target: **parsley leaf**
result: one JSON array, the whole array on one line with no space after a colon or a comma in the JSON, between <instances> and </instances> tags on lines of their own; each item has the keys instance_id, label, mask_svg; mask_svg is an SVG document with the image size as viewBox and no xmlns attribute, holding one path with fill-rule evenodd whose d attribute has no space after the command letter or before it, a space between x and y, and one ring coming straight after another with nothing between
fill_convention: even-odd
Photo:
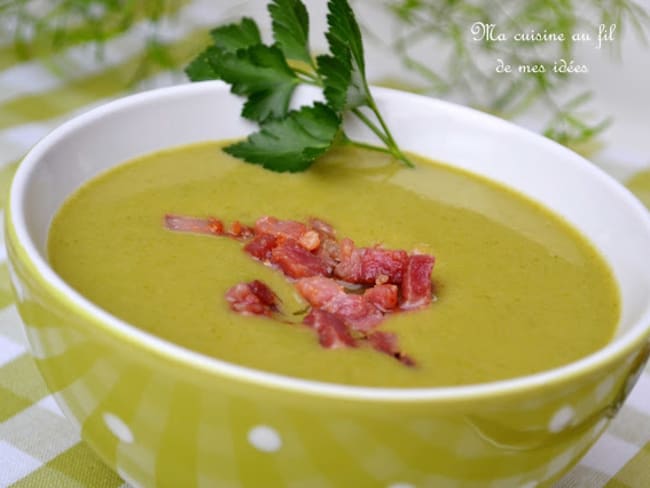
<instances>
[{"instance_id":1,"label":"parsley leaf","mask_svg":"<svg viewBox=\"0 0 650 488\"><path fill-rule=\"evenodd\" d=\"M322 103L317 102L312 106L306 106L297 111L292 111L282 120L271 120L261 125L261 130L251 135L244 141L225 147L224 151L234 156L275 171L284 172L296 172L303 171L312 164L315 159L329 150L339 130L341 121L338 115L330 108Z\"/></svg>"},{"instance_id":2,"label":"parsley leaf","mask_svg":"<svg viewBox=\"0 0 650 488\"><path fill-rule=\"evenodd\" d=\"M324 95L329 105L336 111L340 113L344 111L346 107L348 99L348 93L351 83L351 68L348 53L342 52L338 58L331 55L322 55L317 57L318 70L324 83Z\"/></svg>"},{"instance_id":3,"label":"parsley leaf","mask_svg":"<svg viewBox=\"0 0 650 488\"><path fill-rule=\"evenodd\" d=\"M259 44L233 51L225 51L215 46L211 46L204 51L187 67L186 72L192 81L201 81L211 79L221 79L231 85L231 91L236 94L248 97L241 115L249 119L262 122L270 118L284 117L287 113L292 94L300 80L288 65L279 47Z\"/></svg>"},{"instance_id":4,"label":"parsley leaf","mask_svg":"<svg viewBox=\"0 0 650 488\"><path fill-rule=\"evenodd\" d=\"M309 34L309 20L308 13L303 3L299 0L274 0L269 4L268 9L272 19L272 27L275 40L287 58L302 61L309 65L313 64L309 48L308 36Z\"/></svg>"},{"instance_id":5,"label":"parsley leaf","mask_svg":"<svg viewBox=\"0 0 650 488\"><path fill-rule=\"evenodd\" d=\"M365 81L365 68L364 53L361 32L353 11L350 6L347 0L330 0L328 3L328 13L327 17L329 29L327 36L329 42L334 42L343 46L347 46L351 52L353 60L353 68L358 71Z\"/></svg>"},{"instance_id":6,"label":"parsley leaf","mask_svg":"<svg viewBox=\"0 0 650 488\"><path fill-rule=\"evenodd\" d=\"M324 79L325 87L325 95L329 103L335 103L343 109L354 108L366 104L370 96L366 81L364 53L360 28L355 18L353 11L346 0L329 0L328 5L328 11L327 20L329 28L326 35L331 54L319 57L319 71Z\"/></svg>"},{"instance_id":7,"label":"parsley leaf","mask_svg":"<svg viewBox=\"0 0 650 488\"><path fill-rule=\"evenodd\" d=\"M329 0L327 20L329 29L326 34L331 53L318 57L318 70L320 77L323 81L325 98L333 109L339 112L349 110L355 115L384 143L388 152L407 166L412 167L413 163L409 160L399 148L383 118L369 89L365 72L364 52L361 32L353 12L347 0ZM358 108L366 106L374 114L377 124Z\"/></svg>"},{"instance_id":8,"label":"parsley leaf","mask_svg":"<svg viewBox=\"0 0 650 488\"><path fill-rule=\"evenodd\" d=\"M211 80L220 78L218 71L213 64L218 58L222 52L215 46L210 46L202 52L185 68L185 72L190 80L195 82Z\"/></svg>"},{"instance_id":9,"label":"parsley leaf","mask_svg":"<svg viewBox=\"0 0 650 488\"><path fill-rule=\"evenodd\" d=\"M201 81L211 79L221 79L231 85L231 91L236 94L249 97L243 108L242 117L261 122L271 118L282 117L286 115L293 92L300 80L295 73L288 65L283 53L277 46L267 46L263 44L257 24L251 19L245 18L238 24L230 24L212 30L211 34L214 44L202 52L186 69L187 76L193 81Z\"/></svg>"},{"instance_id":10,"label":"parsley leaf","mask_svg":"<svg viewBox=\"0 0 650 488\"><path fill-rule=\"evenodd\" d=\"M244 106L242 114L246 118L262 122L269 118L283 117L287 114L290 100L294 90L300 81L294 72L288 65L279 47L259 44L233 52L221 53L213 65L220 78L231 85L231 91L236 94L249 97Z\"/></svg>"},{"instance_id":11,"label":"parsley leaf","mask_svg":"<svg viewBox=\"0 0 650 488\"><path fill-rule=\"evenodd\" d=\"M270 46L263 44L258 27L252 19L245 18L238 24L231 24L212 30L213 44L197 56L185 70L192 81L220 79L230 84L233 93L246 97L241 116L258 122L261 130L251 135L244 141L231 145L224 149L229 154L274 171L287 172L303 171L335 144L349 144L390 154L408 166L413 165L398 147L380 113L367 84L361 31L347 0L329 0L326 37L331 53L318 57L315 64L309 52L309 19L307 9L301 0L271 0L268 8L272 21L273 33L276 43ZM351 112L375 134L385 147L351 140L342 129L342 119L347 112ZM292 111L288 109L297 84L306 83L322 87L327 104L319 102ZM308 64L309 70L288 63L288 59Z\"/></svg>"},{"instance_id":12,"label":"parsley leaf","mask_svg":"<svg viewBox=\"0 0 650 488\"><path fill-rule=\"evenodd\" d=\"M214 46L225 51L235 51L262 43L262 41L258 26L253 19L244 17L239 24L231 24L219 27L209 31L214 41Z\"/></svg>"}]
</instances>

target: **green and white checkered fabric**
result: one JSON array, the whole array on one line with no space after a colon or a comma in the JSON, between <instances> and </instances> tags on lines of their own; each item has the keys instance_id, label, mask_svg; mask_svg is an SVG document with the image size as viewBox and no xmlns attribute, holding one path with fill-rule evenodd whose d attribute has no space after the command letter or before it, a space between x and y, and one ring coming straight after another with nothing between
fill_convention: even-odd
<instances>
[{"instance_id":1,"label":"green and white checkered fabric","mask_svg":"<svg viewBox=\"0 0 650 488\"><path fill-rule=\"evenodd\" d=\"M30 355L10 290L4 247L0 246L0 486L41 487L111 487L127 486L116 474L106 467L80 438L79 429L64 417L40 376ZM4 208L11 178L19 161L32 145L64 120L91 107L126 93L125 87L138 67L137 52L147 34L147 26L143 24L108 43L101 62L97 60L93 49L82 45L56 55L47 65L34 61L18 61L11 46L0 44L0 208ZM646 368L626 404L600 440L573 470L557 484L557 488L582 487L621 487L650 488L650 368ZM231 13L227 9L237 2L182 1L176 22L168 27L167 38L174 43L172 54L183 61L205 44L206 29ZM179 76L161 72L151 72L150 77L134 89L140 90L182 81ZM67 75L62 77L52 72L52 65L64 69Z\"/></svg>"}]
</instances>

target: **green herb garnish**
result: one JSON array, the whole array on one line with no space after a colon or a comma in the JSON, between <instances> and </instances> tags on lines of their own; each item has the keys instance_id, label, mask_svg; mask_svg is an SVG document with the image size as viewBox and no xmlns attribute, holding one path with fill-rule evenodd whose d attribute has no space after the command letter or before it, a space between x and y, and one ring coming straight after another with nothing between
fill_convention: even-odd
<instances>
[{"instance_id":1,"label":"green herb garnish","mask_svg":"<svg viewBox=\"0 0 650 488\"><path fill-rule=\"evenodd\" d=\"M319 157L337 144L349 144L388 153L409 167L414 166L398 147L379 111L369 88L365 72L364 52L361 33L353 11L346 0L329 0L326 37L331 53L312 58L309 46L309 19L307 9L301 0L272 0L268 6L275 43L271 45L263 44L256 21L245 17L240 23L222 26L210 31L214 42L193 60L186 69L187 76L193 81L220 79L231 85L231 92L247 98L242 111L242 116L258 123L260 130L241 142L228 146L224 150L233 156L278 172L303 172ZM345 133L342 126L343 116L349 112L363 122L383 143L384 147L351 140ZM301 84L310 84L323 88L325 101L293 110L289 108L294 89Z\"/></svg>"}]
</instances>

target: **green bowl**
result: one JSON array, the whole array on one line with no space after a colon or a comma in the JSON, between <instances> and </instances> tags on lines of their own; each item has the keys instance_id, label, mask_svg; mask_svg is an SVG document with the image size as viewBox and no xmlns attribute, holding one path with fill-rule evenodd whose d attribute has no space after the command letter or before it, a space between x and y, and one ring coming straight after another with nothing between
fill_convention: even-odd
<instances>
[{"instance_id":1,"label":"green bowl","mask_svg":"<svg viewBox=\"0 0 650 488\"><path fill-rule=\"evenodd\" d=\"M202 141L240 137L253 129L238 117L242 103L222 83L208 82L154 91L122 99L89 112L61 126L35 146L16 172L5 221L8 254L15 295L37 365L65 414L80 427L83 439L128 482L138 486L299 487L533 487L550 485L578 460L614 417L648 358L650 327L650 219L645 209L622 187L579 156L550 141L494 117L443 102L390 90L376 90L376 98L403 148L482 174L530 196L569 221L597 247L612 269L621 292L622 313L615 338L608 346L574 363L534 375L490 383L456 387L412 389L355 387L306 381L249 369L195 353L142 331L107 313L74 291L47 265L46 238L51 219L66 197L88 179L128 159L168 147ZM360 139L371 137L359 127L348 127ZM299 97L307 99L314 94L300 91Z\"/></svg>"}]
</instances>

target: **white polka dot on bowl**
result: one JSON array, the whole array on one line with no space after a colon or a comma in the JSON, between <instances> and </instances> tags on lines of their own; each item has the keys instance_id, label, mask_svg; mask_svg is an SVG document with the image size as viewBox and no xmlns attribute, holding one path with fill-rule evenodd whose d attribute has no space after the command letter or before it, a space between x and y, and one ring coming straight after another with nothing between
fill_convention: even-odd
<instances>
[{"instance_id":1,"label":"white polka dot on bowl","mask_svg":"<svg viewBox=\"0 0 650 488\"><path fill-rule=\"evenodd\" d=\"M571 422L575 416L575 411L572 407L567 405L557 410L551 419L548 426L548 430L552 433L557 433L565 429Z\"/></svg>"},{"instance_id":2,"label":"white polka dot on bowl","mask_svg":"<svg viewBox=\"0 0 650 488\"><path fill-rule=\"evenodd\" d=\"M248 440L251 445L257 449L264 452L274 452L279 450L282 446L282 439L278 432L271 427L264 425L259 425L252 428L248 433Z\"/></svg>"}]
</instances>

